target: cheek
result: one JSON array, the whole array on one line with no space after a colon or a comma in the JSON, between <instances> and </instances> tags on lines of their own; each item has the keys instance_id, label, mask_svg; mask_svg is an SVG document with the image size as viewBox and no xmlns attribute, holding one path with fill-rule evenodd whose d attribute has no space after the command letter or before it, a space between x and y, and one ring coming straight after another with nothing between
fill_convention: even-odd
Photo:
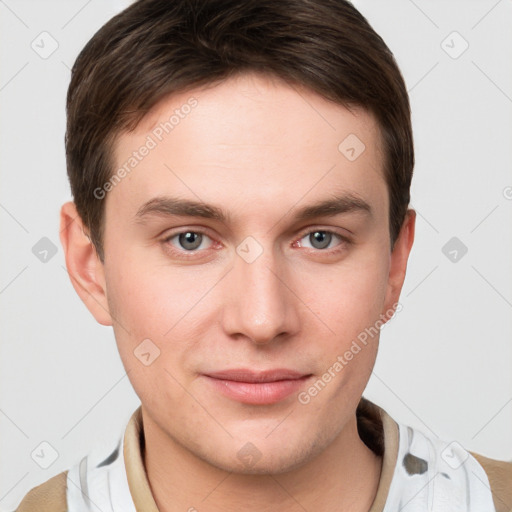
<instances>
[{"instance_id":1,"label":"cheek","mask_svg":"<svg viewBox=\"0 0 512 512\"><path fill-rule=\"evenodd\" d=\"M106 271L107 288L109 301L116 315L117 322L123 325L130 334L130 338L135 342L140 338L148 338L163 339L165 334L175 325L200 298L200 290L193 275L184 272L180 273L160 261L158 264L151 264L141 251L126 252L124 255L112 253L111 261L116 263L107 266Z\"/></svg>"},{"instance_id":2,"label":"cheek","mask_svg":"<svg viewBox=\"0 0 512 512\"><path fill-rule=\"evenodd\" d=\"M351 259L338 266L325 267L321 272L305 272L303 277L300 281L304 301L314 313L318 323L325 331L327 335L335 337L346 342L377 320L382 310L386 294L388 270L387 259L377 252L359 257L355 255Z\"/></svg>"},{"instance_id":3,"label":"cheek","mask_svg":"<svg viewBox=\"0 0 512 512\"><path fill-rule=\"evenodd\" d=\"M138 395L142 393L157 397L160 391L159 384L169 381L169 389L176 389L176 383L165 370L176 376L181 382L186 371L189 354L195 350L195 341L201 338L201 330L204 326L195 320L197 315L204 316L207 312L205 307L209 304L202 299L206 292L213 284L215 276L198 275L185 267L178 269L161 263L155 264L148 263L148 259L134 251L122 257L120 250L118 254L111 253L110 263L106 262L106 278L110 311L115 315L114 329L117 346L126 371L130 371L130 378ZM155 357L148 367L144 363Z\"/></svg>"},{"instance_id":4,"label":"cheek","mask_svg":"<svg viewBox=\"0 0 512 512\"><path fill-rule=\"evenodd\" d=\"M185 383L187 356L192 346L187 342L186 330L190 328L185 315L190 308L188 298L183 296L186 287L178 289L172 284L177 282L183 286L183 282L172 277L168 268L169 277L161 268L158 274L154 268L149 272L147 266L133 260L119 259L124 262L107 274L107 286L109 290L109 305L115 313L114 331L119 354L134 390L144 404L150 409L168 400L177 403L186 402L186 394L178 382Z\"/></svg>"}]
</instances>

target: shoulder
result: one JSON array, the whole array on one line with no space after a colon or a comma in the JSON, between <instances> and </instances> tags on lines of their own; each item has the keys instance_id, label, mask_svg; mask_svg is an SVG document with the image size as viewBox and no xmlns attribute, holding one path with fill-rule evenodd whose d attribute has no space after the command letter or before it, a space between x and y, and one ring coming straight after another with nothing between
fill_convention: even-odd
<instances>
[{"instance_id":1,"label":"shoulder","mask_svg":"<svg viewBox=\"0 0 512 512\"><path fill-rule=\"evenodd\" d=\"M410 504L417 511L438 510L464 510L468 512L512 512L512 505L510 498L512 483L511 479L512 463L490 459L468 451L458 442L441 439L432 432L428 433L414 427L398 423L398 448L393 478L389 491L389 499L390 505ZM385 435L386 448L391 435Z\"/></svg>"},{"instance_id":2,"label":"shoulder","mask_svg":"<svg viewBox=\"0 0 512 512\"><path fill-rule=\"evenodd\" d=\"M426 503L432 500L438 504L428 510L445 510L448 503L452 505L452 509L474 511L512 512L512 462L492 459L466 449L455 441L450 442L438 438L433 432L429 434L413 427L396 422L385 410L363 397L356 412L360 437L373 451L383 457L383 466L379 491L381 491L380 502L400 509L400 504L406 503L418 510L426 510Z\"/></svg>"},{"instance_id":3,"label":"shoulder","mask_svg":"<svg viewBox=\"0 0 512 512\"><path fill-rule=\"evenodd\" d=\"M508 512L512 511L512 461L508 462L489 458L470 451L471 454L483 468L488 478L492 494L496 512Z\"/></svg>"},{"instance_id":4,"label":"shoulder","mask_svg":"<svg viewBox=\"0 0 512 512\"><path fill-rule=\"evenodd\" d=\"M67 471L63 471L29 491L22 500L15 512L67 512Z\"/></svg>"}]
</instances>

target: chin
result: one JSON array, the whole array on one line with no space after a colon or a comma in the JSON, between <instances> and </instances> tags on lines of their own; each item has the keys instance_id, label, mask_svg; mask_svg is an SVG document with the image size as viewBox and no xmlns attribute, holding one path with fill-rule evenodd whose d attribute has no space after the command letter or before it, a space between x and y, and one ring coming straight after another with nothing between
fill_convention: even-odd
<instances>
[{"instance_id":1,"label":"chin","mask_svg":"<svg viewBox=\"0 0 512 512\"><path fill-rule=\"evenodd\" d=\"M328 442L320 443L319 439L323 436L318 436L318 438L309 440L301 439L294 443L287 439L276 439L277 442L269 443L268 439L262 439L250 441L235 442L235 447L225 447L226 451L222 453L217 452L212 454L195 454L211 465L223 470L237 474L250 475L279 474L286 473L297 469L306 464L313 459L328 446Z\"/></svg>"}]
</instances>

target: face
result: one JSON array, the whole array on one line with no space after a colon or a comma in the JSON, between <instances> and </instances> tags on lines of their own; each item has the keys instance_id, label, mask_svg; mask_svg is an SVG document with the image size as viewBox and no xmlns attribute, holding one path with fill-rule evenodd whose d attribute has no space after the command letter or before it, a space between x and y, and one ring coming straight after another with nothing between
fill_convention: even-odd
<instances>
[{"instance_id":1,"label":"face","mask_svg":"<svg viewBox=\"0 0 512 512\"><path fill-rule=\"evenodd\" d=\"M120 355L147 419L166 436L217 467L240 472L281 472L302 465L326 448L350 421L374 366L379 335L365 336L397 302L405 271L404 250L394 259L389 237L389 200L382 168L383 157L379 131L373 116L361 109L350 111L309 91L261 75L245 74L213 87L196 89L170 97L156 107L133 132L121 134L114 151L118 179L106 185L103 277L106 300ZM259 459L255 466L246 462Z\"/></svg>"}]
</instances>

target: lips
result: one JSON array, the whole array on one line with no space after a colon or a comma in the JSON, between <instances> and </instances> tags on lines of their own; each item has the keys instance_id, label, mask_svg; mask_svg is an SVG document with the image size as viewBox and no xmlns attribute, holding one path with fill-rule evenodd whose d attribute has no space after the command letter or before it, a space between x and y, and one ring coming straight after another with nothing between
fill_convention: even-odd
<instances>
[{"instance_id":1,"label":"lips","mask_svg":"<svg viewBox=\"0 0 512 512\"><path fill-rule=\"evenodd\" d=\"M208 383L217 391L231 399L243 403L257 405L275 404L299 390L312 375L289 369L276 369L261 371L257 371L245 369L230 369L217 372L212 372L204 375Z\"/></svg>"},{"instance_id":2,"label":"lips","mask_svg":"<svg viewBox=\"0 0 512 512\"><path fill-rule=\"evenodd\" d=\"M269 382L274 382L282 380L295 380L304 377L306 374L287 369L278 369L262 371L256 371L244 369L232 369L206 374L210 377L222 380L228 380L240 382L260 383Z\"/></svg>"}]
</instances>

